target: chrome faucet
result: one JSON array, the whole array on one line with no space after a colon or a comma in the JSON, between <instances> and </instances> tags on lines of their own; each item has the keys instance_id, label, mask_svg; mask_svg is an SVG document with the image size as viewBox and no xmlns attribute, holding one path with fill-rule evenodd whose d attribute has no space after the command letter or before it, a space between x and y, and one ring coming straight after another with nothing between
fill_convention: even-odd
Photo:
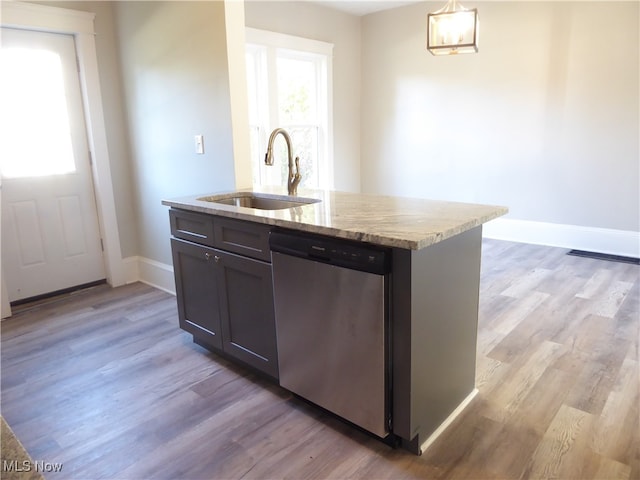
<instances>
[{"instance_id":1,"label":"chrome faucet","mask_svg":"<svg viewBox=\"0 0 640 480\"><path fill-rule=\"evenodd\" d=\"M274 164L273 153L273 144L275 139L278 134L282 134L287 144L288 152L288 194L291 196L297 196L297 188L302 178L299 167L299 157L295 156L295 174L293 170L294 163L291 138L285 129L281 128L276 128L271 134L269 138L267 149L265 156L265 164L271 166Z\"/></svg>"}]
</instances>

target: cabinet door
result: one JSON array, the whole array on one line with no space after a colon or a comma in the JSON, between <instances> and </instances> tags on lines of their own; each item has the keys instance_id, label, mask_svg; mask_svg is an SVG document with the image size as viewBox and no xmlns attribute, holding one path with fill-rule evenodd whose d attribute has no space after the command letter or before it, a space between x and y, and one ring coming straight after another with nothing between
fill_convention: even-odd
<instances>
[{"instance_id":1,"label":"cabinet door","mask_svg":"<svg viewBox=\"0 0 640 480\"><path fill-rule=\"evenodd\" d=\"M216 268L216 258L219 258L219 252L214 249L202 246L181 240L171 239L175 281L180 327L215 347L222 349L220 312Z\"/></svg>"},{"instance_id":2,"label":"cabinet door","mask_svg":"<svg viewBox=\"0 0 640 480\"><path fill-rule=\"evenodd\" d=\"M217 265L223 338L223 348L225 352L273 377L278 379L275 321L273 297L272 268L270 264L228 253L218 252L221 258Z\"/></svg>"}]
</instances>

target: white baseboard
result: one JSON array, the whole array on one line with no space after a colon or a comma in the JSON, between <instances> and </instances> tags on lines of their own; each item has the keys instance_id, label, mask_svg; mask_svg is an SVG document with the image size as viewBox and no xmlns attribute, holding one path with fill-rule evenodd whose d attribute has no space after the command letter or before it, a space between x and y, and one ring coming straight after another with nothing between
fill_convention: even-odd
<instances>
[{"instance_id":1,"label":"white baseboard","mask_svg":"<svg viewBox=\"0 0 640 480\"><path fill-rule=\"evenodd\" d=\"M175 284L173 270L172 266L143 257L138 256L134 256L123 259L126 273L127 283L131 283L137 281L147 284L171 294L175 295Z\"/></svg>"},{"instance_id":2,"label":"white baseboard","mask_svg":"<svg viewBox=\"0 0 640 480\"><path fill-rule=\"evenodd\" d=\"M640 258L640 232L589 227L500 218L486 223L483 227L483 236L487 238L551 246L638 258Z\"/></svg>"},{"instance_id":3,"label":"white baseboard","mask_svg":"<svg viewBox=\"0 0 640 480\"><path fill-rule=\"evenodd\" d=\"M443 422L422 444L420 447L420 454L424 453L446 429L462 412L471 402L478 393L480 391L475 387L472 391L458 406Z\"/></svg>"},{"instance_id":4,"label":"white baseboard","mask_svg":"<svg viewBox=\"0 0 640 480\"><path fill-rule=\"evenodd\" d=\"M6 282L2 281L3 274L1 264L0 267L0 319L4 319L9 318L12 314L11 308L8 296L8 290L7 292Z\"/></svg>"}]
</instances>

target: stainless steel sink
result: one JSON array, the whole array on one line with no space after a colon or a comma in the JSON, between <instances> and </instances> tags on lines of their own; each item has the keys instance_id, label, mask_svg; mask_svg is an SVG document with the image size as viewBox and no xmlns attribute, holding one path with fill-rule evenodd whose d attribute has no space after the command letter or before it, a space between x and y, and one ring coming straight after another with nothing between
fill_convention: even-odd
<instances>
[{"instance_id":1,"label":"stainless steel sink","mask_svg":"<svg viewBox=\"0 0 640 480\"><path fill-rule=\"evenodd\" d=\"M244 193L239 193L232 196L211 196L198 198L198 200L240 207L251 208L263 210L277 210L298 207L319 202L319 199L293 197L283 198L279 196L266 194L259 194L248 192Z\"/></svg>"}]
</instances>

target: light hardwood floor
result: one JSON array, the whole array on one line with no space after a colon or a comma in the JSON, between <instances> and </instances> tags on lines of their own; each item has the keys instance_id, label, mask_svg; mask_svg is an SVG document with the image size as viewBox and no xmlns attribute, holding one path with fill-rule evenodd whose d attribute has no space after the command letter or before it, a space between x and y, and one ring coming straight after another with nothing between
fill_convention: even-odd
<instances>
[{"instance_id":1,"label":"light hardwood floor","mask_svg":"<svg viewBox=\"0 0 640 480\"><path fill-rule=\"evenodd\" d=\"M23 310L2 324L2 413L35 461L63 462L63 472L46 476L52 479L180 479L471 478L640 479L639 362L639 266L564 255L567 250L487 240L483 244L477 371L478 396L421 458L390 447L295 398L277 386L202 349L177 327L176 298L140 283L114 289L101 286Z\"/></svg>"}]
</instances>

